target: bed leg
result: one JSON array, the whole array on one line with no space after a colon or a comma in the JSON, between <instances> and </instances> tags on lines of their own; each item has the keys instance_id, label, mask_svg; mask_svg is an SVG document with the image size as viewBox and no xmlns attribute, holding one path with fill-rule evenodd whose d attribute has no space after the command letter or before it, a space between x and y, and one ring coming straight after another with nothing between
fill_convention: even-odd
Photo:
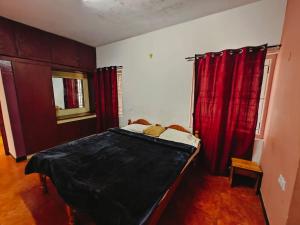
<instances>
[{"instance_id":1,"label":"bed leg","mask_svg":"<svg viewBox=\"0 0 300 225\"><path fill-rule=\"evenodd\" d=\"M77 219L76 218L76 210L74 210L71 206L67 205L66 204L66 209L68 217L68 225L79 225L79 223Z\"/></svg>"},{"instance_id":2,"label":"bed leg","mask_svg":"<svg viewBox=\"0 0 300 225\"><path fill-rule=\"evenodd\" d=\"M47 180L46 175L40 174L39 174L39 176L43 192L46 193L48 193Z\"/></svg>"}]
</instances>

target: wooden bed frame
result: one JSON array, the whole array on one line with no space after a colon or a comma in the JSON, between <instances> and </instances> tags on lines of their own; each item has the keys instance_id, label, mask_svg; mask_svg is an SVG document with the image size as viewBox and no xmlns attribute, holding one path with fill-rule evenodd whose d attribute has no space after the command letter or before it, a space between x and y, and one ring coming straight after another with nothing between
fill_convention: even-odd
<instances>
[{"instance_id":1,"label":"wooden bed frame","mask_svg":"<svg viewBox=\"0 0 300 225\"><path fill-rule=\"evenodd\" d=\"M133 122L130 118L128 121L128 125L133 124L149 125L153 125L151 123L144 119L138 119L134 121ZM188 133L192 133L186 129L182 126L177 124L172 124L174 125L170 125L164 128L167 128L165 129L169 128L184 132ZM198 138L199 138L199 132L197 131L195 131L194 136ZM157 124L155 125L159 125L161 124Z\"/></svg>"},{"instance_id":2,"label":"wooden bed frame","mask_svg":"<svg viewBox=\"0 0 300 225\"><path fill-rule=\"evenodd\" d=\"M195 165L198 154L199 156L200 146L200 142L195 152L182 170L181 172L174 182L166 192L165 194L155 208L147 220L146 224L149 225L156 225L160 218L163 212L167 206L176 190L180 183L182 179L191 165ZM70 206L66 204L66 208L69 220L68 225L80 225L77 221L77 214L80 213ZM42 189L44 193L48 193L47 180L47 176L42 174L39 174ZM144 119L138 119L132 122L129 118L128 123L128 125L133 124L152 125L150 122ZM192 133L183 127L177 124L172 125L165 127L188 133ZM194 136L198 138L199 138L199 134L198 131L195 131ZM155 124L158 125L160 124Z\"/></svg>"},{"instance_id":3,"label":"wooden bed frame","mask_svg":"<svg viewBox=\"0 0 300 225\"><path fill-rule=\"evenodd\" d=\"M176 179L174 182L166 192L165 194L148 219L146 224L149 225L156 225L158 222L163 212L167 206L175 192L181 181L188 169L191 165L195 165L198 154L199 156L200 148L200 142L195 153L197 153L192 156L191 161L193 162L188 163L182 170L180 174ZM186 129L182 126L177 124L172 125L165 127L188 133L192 133ZM139 119L134 121L128 120L128 124L135 124L152 125L151 123L144 119ZM195 130L194 136L198 138L199 138L199 132Z\"/></svg>"}]
</instances>

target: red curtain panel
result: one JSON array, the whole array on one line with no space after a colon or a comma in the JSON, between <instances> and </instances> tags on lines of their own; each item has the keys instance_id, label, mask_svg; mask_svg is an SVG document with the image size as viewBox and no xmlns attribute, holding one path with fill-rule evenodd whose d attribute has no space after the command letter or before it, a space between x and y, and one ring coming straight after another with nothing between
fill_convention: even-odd
<instances>
[{"instance_id":1,"label":"red curtain panel","mask_svg":"<svg viewBox=\"0 0 300 225\"><path fill-rule=\"evenodd\" d=\"M262 80L263 76L264 65L267 49L267 45L256 47L247 47L235 50L226 50L216 53L210 53L200 56L196 56L195 65L194 113L193 116L193 129L199 131L203 146L203 152L204 159L210 171L214 174L225 174L231 157L237 157L246 159L250 159L252 155L252 150L254 142Z\"/></svg>"},{"instance_id":2,"label":"red curtain panel","mask_svg":"<svg viewBox=\"0 0 300 225\"><path fill-rule=\"evenodd\" d=\"M73 79L63 78L64 93L65 107L66 109L77 108L79 107L78 96L78 84L76 79Z\"/></svg>"},{"instance_id":3,"label":"red curtain panel","mask_svg":"<svg viewBox=\"0 0 300 225\"><path fill-rule=\"evenodd\" d=\"M95 93L96 104L97 124L98 132L101 132L113 127L119 127L118 104L117 78L117 67L106 67L104 68L97 69L94 77Z\"/></svg>"}]
</instances>

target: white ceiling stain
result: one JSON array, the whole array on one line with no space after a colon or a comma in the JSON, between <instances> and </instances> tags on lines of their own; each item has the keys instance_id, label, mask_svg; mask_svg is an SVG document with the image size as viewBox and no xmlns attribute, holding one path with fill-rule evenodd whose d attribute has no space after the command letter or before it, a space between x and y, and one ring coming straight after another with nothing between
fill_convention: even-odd
<instances>
[{"instance_id":1,"label":"white ceiling stain","mask_svg":"<svg viewBox=\"0 0 300 225\"><path fill-rule=\"evenodd\" d=\"M0 0L0 15L38 28L94 46L99 46L128 38L134 36L198 18L254 2L259 0Z\"/></svg>"}]
</instances>

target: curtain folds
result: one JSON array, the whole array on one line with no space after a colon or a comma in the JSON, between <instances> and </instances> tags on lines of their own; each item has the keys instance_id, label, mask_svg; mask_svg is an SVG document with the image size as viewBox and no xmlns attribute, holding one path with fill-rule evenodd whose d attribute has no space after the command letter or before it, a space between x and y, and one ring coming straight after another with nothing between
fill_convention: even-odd
<instances>
[{"instance_id":1,"label":"curtain folds","mask_svg":"<svg viewBox=\"0 0 300 225\"><path fill-rule=\"evenodd\" d=\"M193 116L193 130L198 130L203 144L203 152L204 159L210 171L215 174L225 174L231 156L236 157L250 159L252 155L252 150L255 137L255 130L257 121L259 102L265 60L267 49L267 45L256 47L247 47L235 50L227 50L217 53L208 53L200 57L196 56L195 65L194 113Z\"/></svg>"},{"instance_id":2,"label":"curtain folds","mask_svg":"<svg viewBox=\"0 0 300 225\"><path fill-rule=\"evenodd\" d=\"M76 79L73 79L63 78L64 94L65 109L77 108L79 107L78 96L78 84Z\"/></svg>"},{"instance_id":3,"label":"curtain folds","mask_svg":"<svg viewBox=\"0 0 300 225\"><path fill-rule=\"evenodd\" d=\"M110 128L119 126L118 105L118 96L117 73L117 67L106 67L98 69L97 70L94 76L95 94L96 104L97 126L98 132L102 132Z\"/></svg>"}]
</instances>

